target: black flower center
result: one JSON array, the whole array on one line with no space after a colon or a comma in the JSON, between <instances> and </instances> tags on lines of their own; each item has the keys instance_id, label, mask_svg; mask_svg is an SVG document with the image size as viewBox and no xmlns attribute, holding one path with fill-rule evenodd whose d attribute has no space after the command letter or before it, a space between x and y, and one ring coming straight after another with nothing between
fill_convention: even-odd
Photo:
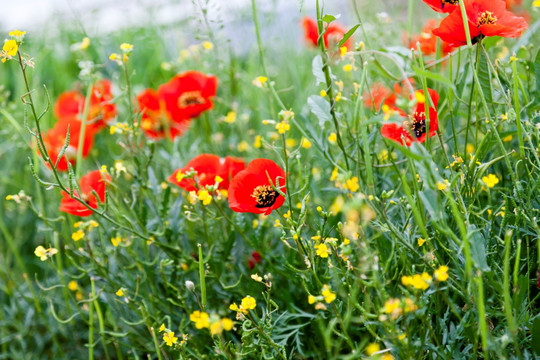
<instances>
[{"instance_id":1,"label":"black flower center","mask_svg":"<svg viewBox=\"0 0 540 360\"><path fill-rule=\"evenodd\" d=\"M477 27L480 27L481 25L496 24L497 20L498 20L496 16L491 12L489 11L484 11L480 16L477 21Z\"/></svg>"},{"instance_id":2,"label":"black flower center","mask_svg":"<svg viewBox=\"0 0 540 360\"><path fill-rule=\"evenodd\" d=\"M414 133L414 134L416 138L420 138L422 135L426 133L426 121L425 112L415 112L413 116L410 117L410 119L409 126L412 133Z\"/></svg>"},{"instance_id":3,"label":"black flower center","mask_svg":"<svg viewBox=\"0 0 540 360\"><path fill-rule=\"evenodd\" d=\"M255 188L251 196L251 197L255 198L256 203L255 207L259 208L263 208L268 207L273 205L277 199L279 195L271 186L267 185L260 185Z\"/></svg>"},{"instance_id":4,"label":"black flower center","mask_svg":"<svg viewBox=\"0 0 540 360\"><path fill-rule=\"evenodd\" d=\"M201 92L199 91L191 91L183 93L180 97L179 96L178 103L179 107L183 108L184 107L192 105L196 105L203 104L205 103L205 99L201 96Z\"/></svg>"},{"instance_id":5,"label":"black flower center","mask_svg":"<svg viewBox=\"0 0 540 360\"><path fill-rule=\"evenodd\" d=\"M445 8L444 7L446 4L455 5L459 3L459 0L441 0L441 8Z\"/></svg>"}]
</instances>

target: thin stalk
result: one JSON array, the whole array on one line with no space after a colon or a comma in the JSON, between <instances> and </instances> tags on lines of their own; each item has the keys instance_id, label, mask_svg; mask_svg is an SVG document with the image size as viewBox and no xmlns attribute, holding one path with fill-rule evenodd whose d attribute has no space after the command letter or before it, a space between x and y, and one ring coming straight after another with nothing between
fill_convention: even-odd
<instances>
[{"instance_id":1,"label":"thin stalk","mask_svg":"<svg viewBox=\"0 0 540 360\"><path fill-rule=\"evenodd\" d=\"M522 128L520 112L519 93L519 81L516 63L518 61L514 60L510 62L512 62L512 67L514 82L514 106L516 119L517 137L518 137L520 154L522 158L526 158L525 157L524 143L522 133Z\"/></svg>"},{"instance_id":2,"label":"thin stalk","mask_svg":"<svg viewBox=\"0 0 540 360\"><path fill-rule=\"evenodd\" d=\"M201 244L197 244L198 248L199 258L199 273L200 277L201 295L201 300L202 310L206 312L206 306L207 302L206 295L205 274L204 267L204 262Z\"/></svg>"}]
</instances>

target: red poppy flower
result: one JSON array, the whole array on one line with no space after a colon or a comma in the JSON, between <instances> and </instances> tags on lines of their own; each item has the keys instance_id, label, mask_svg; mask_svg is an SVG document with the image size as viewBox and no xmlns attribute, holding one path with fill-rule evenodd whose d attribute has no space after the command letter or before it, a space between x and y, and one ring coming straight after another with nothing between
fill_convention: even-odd
<instances>
[{"instance_id":1,"label":"red poppy flower","mask_svg":"<svg viewBox=\"0 0 540 360\"><path fill-rule=\"evenodd\" d=\"M248 266L251 270L254 269L255 265L261 262L261 256L257 251L253 251L251 255L251 257L248 261Z\"/></svg>"},{"instance_id":2,"label":"red poppy flower","mask_svg":"<svg viewBox=\"0 0 540 360\"><path fill-rule=\"evenodd\" d=\"M376 83L372 85L370 93L366 92L363 94L364 102L364 106L368 108L374 108L375 111L379 111L384 103L389 106L395 105L396 95L387 87L380 83Z\"/></svg>"},{"instance_id":3,"label":"red poppy flower","mask_svg":"<svg viewBox=\"0 0 540 360\"><path fill-rule=\"evenodd\" d=\"M424 55L429 55L436 54L437 48L437 37L433 35L433 31L437 26L438 24L436 19L430 19L423 28L420 35L412 35L409 44L409 49L417 49L417 43L420 43L420 49ZM442 54L445 55L449 53L453 50L453 47L449 44L443 41L442 40L441 48Z\"/></svg>"},{"instance_id":4,"label":"red poppy flower","mask_svg":"<svg viewBox=\"0 0 540 360\"><path fill-rule=\"evenodd\" d=\"M141 127L147 136L153 139L157 139L166 137L170 135L171 139L182 135L187 128L189 123L188 121L181 123L177 122L173 122L170 115L167 111L163 102L159 97L157 92L152 89L146 89L137 96L139 107L142 114L141 119Z\"/></svg>"},{"instance_id":5,"label":"red poppy flower","mask_svg":"<svg viewBox=\"0 0 540 360\"><path fill-rule=\"evenodd\" d=\"M72 165L75 163L79 145L81 127L81 123L77 118L72 116L71 118L65 117L60 119L52 129L48 130L43 139L46 149L54 165L57 160L61 150L66 142L66 137L69 129L70 138L68 146L62 157L58 162L57 166L57 170L62 171L68 171L68 160ZM94 131L88 127L85 132L84 141L82 152L82 156L84 157L88 156L89 152L93 145L94 141Z\"/></svg>"},{"instance_id":6,"label":"red poppy flower","mask_svg":"<svg viewBox=\"0 0 540 360\"><path fill-rule=\"evenodd\" d=\"M110 179L108 175L103 175L100 170L96 170L90 172L82 177L80 180L80 193L75 190L73 192L75 196L79 197L87 203L92 208L97 209L98 205L98 200L92 191L95 191L99 198L99 202L105 202L105 188ZM82 217L90 216L92 212L78 201L70 197L69 193L62 192L63 200L62 198L59 210L70 214Z\"/></svg>"},{"instance_id":7,"label":"red poppy flower","mask_svg":"<svg viewBox=\"0 0 540 360\"><path fill-rule=\"evenodd\" d=\"M229 205L232 210L236 212L247 212L268 215L274 210L282 206L285 200L283 196L273 189L272 184L280 189L284 193L286 192L285 183L285 174L284 170L271 160L265 159L254 159L245 170L239 172L232 180L229 187L228 194Z\"/></svg>"},{"instance_id":8,"label":"red poppy flower","mask_svg":"<svg viewBox=\"0 0 540 360\"><path fill-rule=\"evenodd\" d=\"M418 102L414 111L402 124L391 123L382 125L381 132L383 137L393 140L401 144L404 142L408 147L415 141L423 143L426 139L426 121L425 104L428 100L426 96L425 101L420 101ZM435 136L438 128L437 108L439 97L438 93L434 90L428 89L429 94L433 102L434 107L429 107L429 117L430 121L429 132L429 137ZM398 112L402 116L406 115L401 109L391 109ZM425 93L421 90L417 91L422 95Z\"/></svg>"},{"instance_id":9,"label":"red poppy flower","mask_svg":"<svg viewBox=\"0 0 540 360\"><path fill-rule=\"evenodd\" d=\"M208 75L195 71L189 71L180 75L176 75L167 83L160 86L158 90L159 97L164 101L166 109L171 115L174 122L184 123L191 118L195 118L205 111L213 108L212 98L216 95L218 80L216 76Z\"/></svg>"},{"instance_id":10,"label":"red poppy flower","mask_svg":"<svg viewBox=\"0 0 540 360\"><path fill-rule=\"evenodd\" d=\"M325 24L326 31L323 35L323 39L325 47L329 50L329 43L331 47L335 46L340 42L347 31L347 29L340 25L335 22L333 22L328 25ZM318 46L318 27L317 22L315 19L308 17L304 17L302 24L304 29L305 37L306 41L314 46ZM350 38L342 45L347 47L347 49L352 49L352 39Z\"/></svg>"},{"instance_id":11,"label":"red poppy flower","mask_svg":"<svg viewBox=\"0 0 540 360\"><path fill-rule=\"evenodd\" d=\"M459 7L459 0L423 0L424 2L437 12L444 13L450 13Z\"/></svg>"},{"instance_id":12,"label":"red poppy flower","mask_svg":"<svg viewBox=\"0 0 540 360\"><path fill-rule=\"evenodd\" d=\"M116 105L112 102L113 96L111 90L111 82L108 80L102 80L97 82L92 86L88 112L87 116L88 126L92 128L96 132L106 126L106 122L114 118L117 114ZM57 100L54 107L54 112L57 118L61 119L65 117L72 118L79 118L84 112L85 96L77 91L68 91L61 94Z\"/></svg>"},{"instance_id":13,"label":"red poppy flower","mask_svg":"<svg viewBox=\"0 0 540 360\"><path fill-rule=\"evenodd\" d=\"M465 0L465 6L467 14L470 34L472 42L475 43L482 38L487 36L518 37L529 26L523 17L518 17L506 10L506 4L504 0ZM454 46L461 46L466 44L466 38L461 11L456 10L444 19L442 21L439 27L433 30L433 34L439 37L443 40Z\"/></svg>"},{"instance_id":14,"label":"red poppy flower","mask_svg":"<svg viewBox=\"0 0 540 360\"><path fill-rule=\"evenodd\" d=\"M212 154L201 154L188 162L184 168L176 170L167 180L187 191L196 191L209 185L214 185L216 176L221 177L222 181L218 184L218 189L225 190L229 189L230 180L239 172L245 168L245 162L241 159L235 158L228 156L224 159ZM184 175L193 169L197 173L194 178L186 178Z\"/></svg>"}]
</instances>

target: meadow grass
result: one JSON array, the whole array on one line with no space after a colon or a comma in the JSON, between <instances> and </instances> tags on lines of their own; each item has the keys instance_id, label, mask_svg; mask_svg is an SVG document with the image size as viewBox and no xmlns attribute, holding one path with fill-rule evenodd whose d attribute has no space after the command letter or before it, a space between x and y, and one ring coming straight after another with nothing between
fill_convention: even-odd
<instances>
[{"instance_id":1,"label":"meadow grass","mask_svg":"<svg viewBox=\"0 0 540 360\"><path fill-rule=\"evenodd\" d=\"M529 29L516 39L489 37L442 54L439 40L435 56L414 52L402 45L403 32L418 33L427 17L443 18L418 0L401 5L408 13L375 14L371 8L351 6L354 47L341 57L339 49L327 50L321 37L316 48L287 39L269 40L259 35L267 20L252 0L249 12L254 48L238 55L215 27L189 28L189 23L177 25L199 36L191 48L163 27L128 28L91 39L87 49L69 50L87 35L71 24L61 24L54 40L28 30L16 56L0 65L0 215L0 359L140 359L280 358L285 359L536 358L540 353L538 216L540 176L540 68L538 7L525 0L519 9L529 10ZM231 211L225 196L214 194L208 205L166 180L174 171L201 153L240 157L247 162L259 158L271 159L284 169L287 181L284 205L267 216ZM37 124L43 132L55 126L54 102L66 90L79 89L84 95L99 78L111 79L118 115L98 134L88 157L79 156L68 173L50 170L37 151ZM145 88L156 88L189 69L216 75L219 82L213 108L192 121L184 136L156 141L146 138L137 124L142 120L133 97ZM61 189L77 188L76 181L89 171L101 169L111 176L106 202L89 218L60 213ZM438 91L438 130L423 143L399 144L380 135L383 123L400 122L420 103L434 104L426 89ZM404 113L381 106L364 106L374 84L401 91L396 104ZM124 42L134 45L128 61L107 60ZM325 22L337 22L317 0L318 31L322 34ZM33 252L39 246L59 250L42 261ZM25 67L26 83L18 60L31 57L36 65ZM290 126L280 133L280 123Z\"/></svg>"}]
</instances>

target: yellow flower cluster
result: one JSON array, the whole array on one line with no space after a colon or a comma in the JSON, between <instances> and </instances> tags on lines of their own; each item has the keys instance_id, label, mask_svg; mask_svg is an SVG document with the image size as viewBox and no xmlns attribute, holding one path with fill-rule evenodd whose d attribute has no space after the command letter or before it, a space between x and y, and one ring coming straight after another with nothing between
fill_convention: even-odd
<instances>
[{"instance_id":1,"label":"yellow flower cluster","mask_svg":"<svg viewBox=\"0 0 540 360\"><path fill-rule=\"evenodd\" d=\"M197 310L193 312L190 316L190 321L194 322L197 329L209 328L210 327L209 314L205 312L202 312Z\"/></svg>"},{"instance_id":2,"label":"yellow flower cluster","mask_svg":"<svg viewBox=\"0 0 540 360\"><path fill-rule=\"evenodd\" d=\"M49 249L45 249L44 247L40 245L35 249L34 254L38 257L39 257L41 261L45 261L49 258L50 258L57 253L58 253L58 250L54 248L50 247Z\"/></svg>"},{"instance_id":3,"label":"yellow flower cluster","mask_svg":"<svg viewBox=\"0 0 540 360\"><path fill-rule=\"evenodd\" d=\"M75 223L74 223L73 227L79 230L77 230L73 233L72 234L72 238L75 242L80 240L84 238L85 234L86 234L85 231L90 232L95 228L99 226L99 225L96 221L92 220L91 220L87 222L79 221Z\"/></svg>"},{"instance_id":4,"label":"yellow flower cluster","mask_svg":"<svg viewBox=\"0 0 540 360\"><path fill-rule=\"evenodd\" d=\"M392 320L397 319L400 315L416 311L418 308L412 299L408 298L399 299L397 298L391 298L385 302L384 308L382 309L383 313L389 315Z\"/></svg>"},{"instance_id":5,"label":"yellow flower cluster","mask_svg":"<svg viewBox=\"0 0 540 360\"><path fill-rule=\"evenodd\" d=\"M311 304L315 304L315 308L318 310L326 310L326 306L323 302L322 304L323 299L326 303L331 304L336 298L337 297L336 293L334 293L330 287L330 286L325 284L322 289L321 291L321 295L319 296L308 295L308 303Z\"/></svg>"},{"instance_id":6,"label":"yellow flower cluster","mask_svg":"<svg viewBox=\"0 0 540 360\"><path fill-rule=\"evenodd\" d=\"M248 295L241 300L241 304L237 305L236 303L232 303L229 307L230 310L235 311L239 314L243 314L244 315L248 314L248 310L254 310L256 307L256 300L252 297ZM237 317L238 319L238 314Z\"/></svg>"},{"instance_id":7,"label":"yellow flower cluster","mask_svg":"<svg viewBox=\"0 0 540 360\"><path fill-rule=\"evenodd\" d=\"M178 337L176 337L174 332L167 328L162 323L159 329L159 332L163 332L163 340L167 346L171 347L176 344L178 343ZM188 334L184 334L182 335L182 339L179 344L179 345L183 345L187 342L188 338Z\"/></svg>"},{"instance_id":8,"label":"yellow flower cluster","mask_svg":"<svg viewBox=\"0 0 540 360\"><path fill-rule=\"evenodd\" d=\"M412 276L402 276L401 283L405 286L413 287L420 290L425 290L429 287L433 280L434 277L436 281L441 282L447 281L449 277L448 272L449 268L445 265L442 265L434 272L433 277L426 272L424 272L421 274L416 274Z\"/></svg>"}]
</instances>

